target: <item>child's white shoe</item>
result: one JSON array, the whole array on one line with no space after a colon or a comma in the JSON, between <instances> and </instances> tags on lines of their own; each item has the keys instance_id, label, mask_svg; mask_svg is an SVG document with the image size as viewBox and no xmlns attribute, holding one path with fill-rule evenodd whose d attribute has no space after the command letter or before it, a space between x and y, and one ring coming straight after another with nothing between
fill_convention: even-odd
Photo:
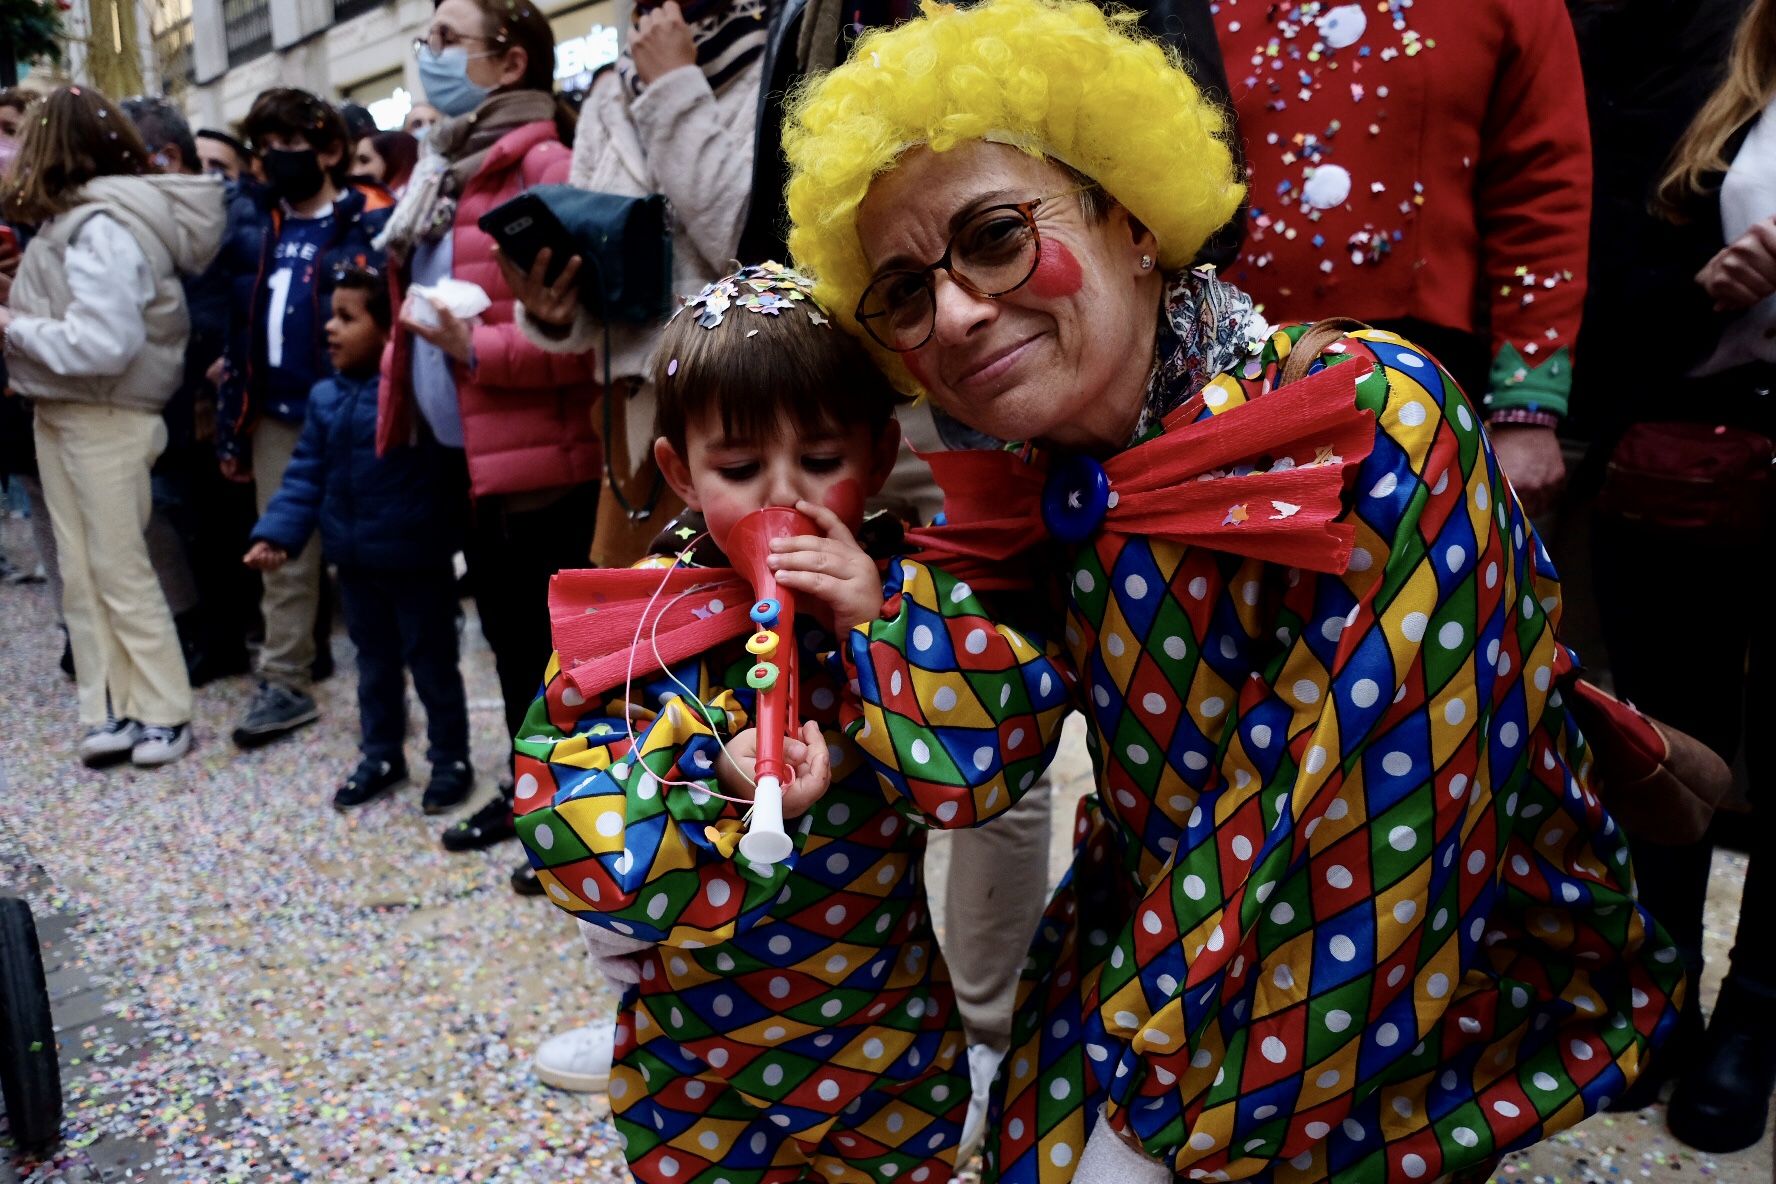
<instances>
[{"instance_id":1,"label":"child's white shoe","mask_svg":"<svg viewBox=\"0 0 1776 1184\"><path fill-rule=\"evenodd\" d=\"M567 1091L579 1093L605 1092L608 1088L614 1053L614 1027L611 1022L574 1029L549 1038L540 1045L535 1056L533 1067L537 1077L546 1084Z\"/></svg>"}]
</instances>

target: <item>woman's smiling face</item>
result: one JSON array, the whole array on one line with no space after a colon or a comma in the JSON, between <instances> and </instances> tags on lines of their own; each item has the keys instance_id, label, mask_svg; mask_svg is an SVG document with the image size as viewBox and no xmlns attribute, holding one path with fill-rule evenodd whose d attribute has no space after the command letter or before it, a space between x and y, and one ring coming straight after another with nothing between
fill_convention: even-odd
<instances>
[{"instance_id":1,"label":"woman's smiling face","mask_svg":"<svg viewBox=\"0 0 1776 1184\"><path fill-rule=\"evenodd\" d=\"M909 370L941 408L964 424L1003 439L1035 439L1082 448L1119 448L1133 427L1150 370L1161 283L1151 260L1156 252L1152 236L1117 205L1100 219L1087 212L1075 176L1055 164L1003 145L975 141L944 153L915 148L874 182L859 211L859 238L873 273L926 266L942 257L955 227L984 207L1045 199L1033 212L1042 247L1028 282L994 300L972 295L941 270L934 273L935 309L932 335L921 347L901 355Z\"/></svg>"}]
</instances>

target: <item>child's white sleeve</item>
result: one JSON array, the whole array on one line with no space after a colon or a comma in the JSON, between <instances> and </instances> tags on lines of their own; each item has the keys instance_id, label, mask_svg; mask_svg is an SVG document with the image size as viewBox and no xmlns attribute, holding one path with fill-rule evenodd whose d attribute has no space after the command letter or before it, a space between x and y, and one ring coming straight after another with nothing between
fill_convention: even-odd
<instances>
[{"instance_id":1,"label":"child's white sleeve","mask_svg":"<svg viewBox=\"0 0 1776 1184\"><path fill-rule=\"evenodd\" d=\"M154 296L155 282L145 255L133 235L117 220L103 213L90 216L77 232L65 255L66 276L73 299L62 318L18 316L7 330L7 346L64 377L116 376L125 372L147 342L144 311Z\"/></svg>"}]
</instances>

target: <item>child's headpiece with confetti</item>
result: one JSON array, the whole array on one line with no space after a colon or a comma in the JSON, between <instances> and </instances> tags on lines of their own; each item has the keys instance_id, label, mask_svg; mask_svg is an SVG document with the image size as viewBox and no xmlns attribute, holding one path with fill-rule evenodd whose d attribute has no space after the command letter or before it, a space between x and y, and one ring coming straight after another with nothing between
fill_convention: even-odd
<instances>
[{"instance_id":1,"label":"child's headpiece with confetti","mask_svg":"<svg viewBox=\"0 0 1776 1184\"><path fill-rule=\"evenodd\" d=\"M829 318L813 297L813 279L779 263L769 261L747 266L708 285L687 300L681 310L697 309L697 325L710 330L720 325L729 309L737 307L758 314L775 316L798 305L805 309L812 323L819 326L829 325Z\"/></svg>"}]
</instances>

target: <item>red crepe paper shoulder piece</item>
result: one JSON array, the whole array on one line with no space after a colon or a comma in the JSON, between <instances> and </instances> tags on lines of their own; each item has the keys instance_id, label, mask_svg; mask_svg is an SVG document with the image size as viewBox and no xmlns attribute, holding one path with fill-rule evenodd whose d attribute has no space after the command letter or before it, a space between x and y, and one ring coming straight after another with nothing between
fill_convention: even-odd
<instances>
[{"instance_id":1,"label":"red crepe paper shoulder piece","mask_svg":"<svg viewBox=\"0 0 1776 1184\"><path fill-rule=\"evenodd\" d=\"M666 570L641 568L572 570L558 573L551 580L549 599L553 643L563 671L573 688L588 699L621 687L630 677L645 677L689 659L751 631L751 588L733 570L724 568Z\"/></svg>"}]
</instances>

